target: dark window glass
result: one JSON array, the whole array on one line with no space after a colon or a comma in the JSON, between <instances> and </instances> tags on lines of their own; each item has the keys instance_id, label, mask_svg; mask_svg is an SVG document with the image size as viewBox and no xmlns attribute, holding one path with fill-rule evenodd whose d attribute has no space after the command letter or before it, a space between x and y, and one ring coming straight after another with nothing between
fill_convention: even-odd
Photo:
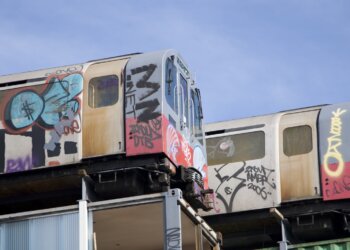
<instances>
[{"instance_id":1,"label":"dark window glass","mask_svg":"<svg viewBox=\"0 0 350 250\"><path fill-rule=\"evenodd\" d=\"M300 126L292 127L284 129L283 134L283 150L285 155L290 156L305 154L311 152L312 148L312 131L311 127L307 125L302 125L304 126Z\"/></svg>"},{"instance_id":2,"label":"dark window glass","mask_svg":"<svg viewBox=\"0 0 350 250\"><path fill-rule=\"evenodd\" d=\"M189 118L189 111L188 94L188 85L186 80L181 74L180 76L180 83L182 91L182 95L183 107L184 111L183 115L185 122L185 124L188 128Z\"/></svg>"},{"instance_id":3,"label":"dark window glass","mask_svg":"<svg viewBox=\"0 0 350 250\"><path fill-rule=\"evenodd\" d=\"M97 77L90 80L89 84L88 99L88 103L90 107L95 108L103 107L108 106L115 104L118 100L118 77L115 75L111 75L107 76Z\"/></svg>"},{"instance_id":4,"label":"dark window glass","mask_svg":"<svg viewBox=\"0 0 350 250\"><path fill-rule=\"evenodd\" d=\"M200 112L201 108L200 105L201 105L199 97L197 93L193 90L191 90L191 98L193 103L194 117L194 133L195 137L199 140L202 145L203 145L203 139L202 122L202 118Z\"/></svg>"},{"instance_id":5,"label":"dark window glass","mask_svg":"<svg viewBox=\"0 0 350 250\"><path fill-rule=\"evenodd\" d=\"M211 165L223 164L251 160L264 158L265 154L265 133L262 131L254 132L239 134L211 138L207 138L206 143L208 160L208 164Z\"/></svg>"},{"instance_id":6,"label":"dark window glass","mask_svg":"<svg viewBox=\"0 0 350 250\"><path fill-rule=\"evenodd\" d=\"M165 89L166 93L165 94L167 102L171 108L176 112L174 113L178 113L177 109L176 92L177 86L176 88L177 80L177 70L173 62L170 58L168 58L166 64L166 73L165 82L166 86Z\"/></svg>"}]
</instances>

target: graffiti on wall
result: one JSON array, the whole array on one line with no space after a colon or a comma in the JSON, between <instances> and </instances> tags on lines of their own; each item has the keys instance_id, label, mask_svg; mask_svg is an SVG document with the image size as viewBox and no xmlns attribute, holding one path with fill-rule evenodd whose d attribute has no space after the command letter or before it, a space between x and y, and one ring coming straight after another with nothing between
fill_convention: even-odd
<instances>
[{"instance_id":1,"label":"graffiti on wall","mask_svg":"<svg viewBox=\"0 0 350 250\"><path fill-rule=\"evenodd\" d=\"M329 128L327 132L327 136L324 138L327 142L323 156L322 170L323 182L323 187L324 199L327 200L343 198L348 198L350 194L350 171L348 171L350 165L345 159L346 157L343 144L344 144L343 138L347 136L343 134L343 126L344 120L347 114L347 110L343 108L338 108L330 112L327 116L329 123Z\"/></svg>"},{"instance_id":2,"label":"graffiti on wall","mask_svg":"<svg viewBox=\"0 0 350 250\"><path fill-rule=\"evenodd\" d=\"M130 148L129 153L134 155L143 151L150 152L159 150L162 136L161 133L162 125L162 121L160 109L160 100L159 102L160 94L160 79L155 76L157 69L157 65L152 64L131 68L126 78L126 82L125 101L127 122L126 126Z\"/></svg>"},{"instance_id":3,"label":"graffiti on wall","mask_svg":"<svg viewBox=\"0 0 350 250\"><path fill-rule=\"evenodd\" d=\"M221 201L224 206L226 212L234 211L235 207L234 206L237 196L240 192L244 192L245 196L248 195L248 192L252 193L260 200L267 200L272 194L272 190L276 190L275 175L275 170L267 168L262 165L259 166L247 165L246 162L242 162L240 167L237 168L235 167L236 170L232 172L233 168L232 164L225 164L219 167L214 167L215 176L218 181L217 187L215 188L216 198Z\"/></svg>"},{"instance_id":4,"label":"graffiti on wall","mask_svg":"<svg viewBox=\"0 0 350 250\"><path fill-rule=\"evenodd\" d=\"M79 107L79 101L75 98L82 90L82 76L79 74L72 74L61 79L57 77L52 77L49 81L47 89L41 95L32 90L25 90L18 93L14 96L11 99L7 104L5 110L5 123L7 128L15 132L18 131L22 131L33 125L35 122L45 128L51 128L56 124L60 122L61 118L67 116L67 112L72 111L77 114Z\"/></svg>"},{"instance_id":5,"label":"graffiti on wall","mask_svg":"<svg viewBox=\"0 0 350 250\"><path fill-rule=\"evenodd\" d=\"M331 136L327 138L328 144L328 148L323 160L324 164L324 169L327 175L333 177L338 177L342 173L344 168L344 164L343 157L341 153L338 149L341 145L342 143L341 134L342 130L342 126L341 115L343 115L346 111L339 108L336 111L332 112L333 116L331 120L331 128L329 132ZM329 163L331 159L333 159L338 163L336 167L337 168L331 168Z\"/></svg>"},{"instance_id":6,"label":"graffiti on wall","mask_svg":"<svg viewBox=\"0 0 350 250\"><path fill-rule=\"evenodd\" d=\"M0 130L0 163L3 167L0 172L11 172L22 171L37 167L48 165L55 165L59 164L63 155L72 155L78 153L78 137L74 135L81 133L80 104L80 95L82 91L83 83L83 79L81 73L71 73L73 74L57 75L48 77L43 89L32 87L20 88L13 90L4 90L6 96L10 96L0 104L3 112L2 127ZM20 151L10 142L24 143L25 144Z\"/></svg>"},{"instance_id":7,"label":"graffiti on wall","mask_svg":"<svg viewBox=\"0 0 350 250\"><path fill-rule=\"evenodd\" d=\"M178 249L182 249L182 245L181 232L180 228L170 228L166 230L166 241L167 249L172 250Z\"/></svg>"},{"instance_id":8,"label":"graffiti on wall","mask_svg":"<svg viewBox=\"0 0 350 250\"><path fill-rule=\"evenodd\" d=\"M150 82L149 80L155 71L157 67L155 64L151 64L131 69L131 74L127 75L126 92L126 113L128 117L132 116L132 117L136 118L138 122L147 122L160 116L159 106L160 106L159 100L157 96L153 96L160 88L159 82ZM140 79L135 83L134 78L141 75Z\"/></svg>"},{"instance_id":9,"label":"graffiti on wall","mask_svg":"<svg viewBox=\"0 0 350 250\"><path fill-rule=\"evenodd\" d=\"M171 158L175 164L178 164L178 160L177 160L181 146L181 142L177 131L176 130L173 125L169 124L167 128L166 139L167 137L167 146L166 144L167 149L167 153Z\"/></svg>"},{"instance_id":10,"label":"graffiti on wall","mask_svg":"<svg viewBox=\"0 0 350 250\"><path fill-rule=\"evenodd\" d=\"M146 147L150 149L154 148L154 146L153 141L161 138L161 135L159 131L161 130L161 119L157 118L151 120L147 123L141 123L131 124L130 127L130 132L133 136L134 146L136 147L143 146L141 147Z\"/></svg>"}]
</instances>

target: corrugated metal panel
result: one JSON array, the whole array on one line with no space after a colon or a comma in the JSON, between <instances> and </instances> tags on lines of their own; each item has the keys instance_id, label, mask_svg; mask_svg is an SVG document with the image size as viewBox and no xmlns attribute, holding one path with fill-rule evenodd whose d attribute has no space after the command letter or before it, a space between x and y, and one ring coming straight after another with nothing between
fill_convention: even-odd
<instances>
[{"instance_id":1,"label":"corrugated metal panel","mask_svg":"<svg viewBox=\"0 0 350 250\"><path fill-rule=\"evenodd\" d=\"M289 244L288 249L299 250L346 250L350 249L350 238L345 238L343 239L339 239L333 240L323 241L308 243L298 244L294 245L290 245ZM269 248L259 249L262 250L278 250L277 246L274 248Z\"/></svg>"},{"instance_id":2,"label":"corrugated metal panel","mask_svg":"<svg viewBox=\"0 0 350 250\"><path fill-rule=\"evenodd\" d=\"M65 214L42 217L13 222L9 222L0 224L0 250L48 250L46 249L55 250L75 250L79 249L79 218L78 213L68 213L70 214Z\"/></svg>"}]
</instances>

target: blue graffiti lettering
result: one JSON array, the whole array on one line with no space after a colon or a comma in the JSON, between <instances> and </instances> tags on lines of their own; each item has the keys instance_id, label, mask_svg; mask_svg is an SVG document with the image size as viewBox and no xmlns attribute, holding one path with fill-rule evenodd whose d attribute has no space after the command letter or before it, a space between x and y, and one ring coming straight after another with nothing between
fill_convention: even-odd
<instances>
[{"instance_id":1,"label":"blue graffiti lettering","mask_svg":"<svg viewBox=\"0 0 350 250\"><path fill-rule=\"evenodd\" d=\"M62 117L67 117L70 111L78 112L80 103L76 98L82 92L83 80L81 74L75 73L60 79L56 77L52 77L49 82L47 89L41 95L31 90L26 90L19 93L11 99L6 108L6 125L11 129L16 131L17 130L28 128L33 125L34 122L38 122L42 126L46 128L53 128L55 124L59 123Z\"/></svg>"}]
</instances>

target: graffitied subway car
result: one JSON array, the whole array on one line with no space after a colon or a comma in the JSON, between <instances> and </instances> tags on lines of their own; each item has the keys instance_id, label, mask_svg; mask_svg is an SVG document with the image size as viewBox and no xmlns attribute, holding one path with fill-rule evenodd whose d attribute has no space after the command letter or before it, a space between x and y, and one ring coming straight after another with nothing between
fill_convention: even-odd
<instances>
[{"instance_id":1,"label":"graffitied subway car","mask_svg":"<svg viewBox=\"0 0 350 250\"><path fill-rule=\"evenodd\" d=\"M162 190L170 185L182 188L195 204L206 208L203 203L206 180L206 158L202 127L202 114L200 93L195 84L188 67L180 55L172 50L139 54L134 54L92 61L86 63L5 76L0 77L0 104L1 120L0 127L0 178L5 179L11 176L24 176L28 173L36 173L60 169L80 169L92 179L97 193L125 195L142 193L152 190Z\"/></svg>"},{"instance_id":2,"label":"graffitied subway car","mask_svg":"<svg viewBox=\"0 0 350 250\"><path fill-rule=\"evenodd\" d=\"M348 170L350 157L349 152L350 115L349 110L350 104L344 104L320 106L287 111L265 116L260 116L238 120L214 123L206 125L206 142L207 146L209 186L214 190L216 198L214 213L236 212L255 209L278 206L282 203L293 201L323 198L323 200L334 200L350 198L350 191L348 178L349 174Z\"/></svg>"},{"instance_id":3,"label":"graffitied subway car","mask_svg":"<svg viewBox=\"0 0 350 250\"><path fill-rule=\"evenodd\" d=\"M340 230L343 234L349 227L348 223L350 188L349 174L350 146L350 103L334 105L326 105L299 109L281 112L269 115L214 123L205 125L208 163L208 180L209 186L214 192L214 209L209 212L207 219L216 230L220 230L224 235L224 242L230 242L225 237L225 233L235 237L235 244L240 241L256 241L258 232L264 231L263 235L265 242L268 233L271 238L277 227L277 233L279 225L269 212L269 208L277 207L280 211L291 223L294 235L301 240L309 239L313 237L334 237ZM246 238L239 238L244 234L236 228L254 232L249 236L245 235Z\"/></svg>"}]
</instances>

